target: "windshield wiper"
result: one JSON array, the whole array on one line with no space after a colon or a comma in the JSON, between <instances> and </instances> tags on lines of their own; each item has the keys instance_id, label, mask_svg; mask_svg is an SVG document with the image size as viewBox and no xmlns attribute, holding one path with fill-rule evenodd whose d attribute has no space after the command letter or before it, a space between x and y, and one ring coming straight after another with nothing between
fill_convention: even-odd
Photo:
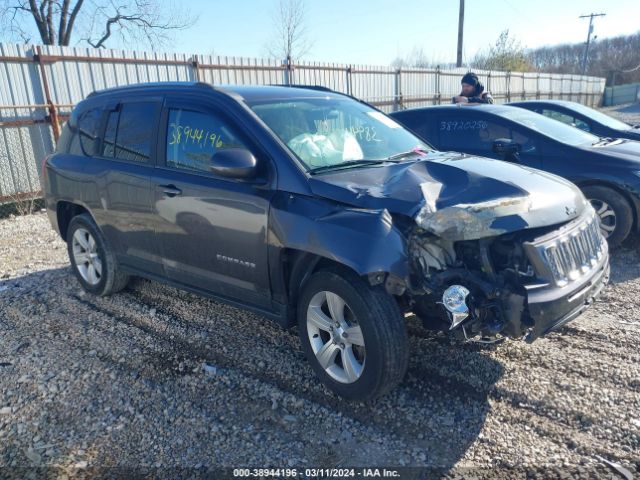
<instances>
[{"instance_id":1,"label":"windshield wiper","mask_svg":"<svg viewBox=\"0 0 640 480\"><path fill-rule=\"evenodd\" d=\"M603 137L592 143L592 146L605 145L606 145L616 140L610 137Z\"/></svg>"},{"instance_id":2,"label":"windshield wiper","mask_svg":"<svg viewBox=\"0 0 640 480\"><path fill-rule=\"evenodd\" d=\"M388 160L378 160L363 159L359 160L352 160L343 162L338 164L328 165L318 167L308 170L308 173L314 173L353 166L378 164L386 162Z\"/></svg>"},{"instance_id":3,"label":"windshield wiper","mask_svg":"<svg viewBox=\"0 0 640 480\"><path fill-rule=\"evenodd\" d=\"M414 155L421 155L419 156L425 155L429 153L430 152L425 150L419 149L414 149L407 151L396 154L390 156L385 160L395 160Z\"/></svg>"}]
</instances>

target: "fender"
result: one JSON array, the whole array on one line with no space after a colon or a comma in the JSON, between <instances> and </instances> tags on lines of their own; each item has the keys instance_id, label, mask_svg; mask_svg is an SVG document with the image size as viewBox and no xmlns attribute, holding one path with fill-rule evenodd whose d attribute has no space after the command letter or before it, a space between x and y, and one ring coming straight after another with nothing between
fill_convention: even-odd
<instances>
[{"instance_id":1,"label":"fender","mask_svg":"<svg viewBox=\"0 0 640 480\"><path fill-rule=\"evenodd\" d=\"M311 253L334 261L350 268L361 276L377 273L389 273L403 280L408 279L410 270L406 247L406 239L402 233L394 224L392 216L387 209L374 210L354 208L336 202L280 191L272 200L270 212L268 239L269 246L278 249L290 248Z\"/></svg>"}]
</instances>

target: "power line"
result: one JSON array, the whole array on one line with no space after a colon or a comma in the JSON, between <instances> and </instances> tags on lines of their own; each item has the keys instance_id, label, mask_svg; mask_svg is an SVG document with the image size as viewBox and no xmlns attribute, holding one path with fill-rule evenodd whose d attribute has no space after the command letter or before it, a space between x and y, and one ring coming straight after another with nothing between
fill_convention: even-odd
<instances>
[{"instance_id":1,"label":"power line","mask_svg":"<svg viewBox=\"0 0 640 480\"><path fill-rule=\"evenodd\" d=\"M588 15L583 15L578 18L589 18L589 25L587 39L585 46L585 49L582 64L582 75L584 75L586 71L587 62L588 58L588 54L590 43L591 35L593 31L593 21L594 17L605 16L605 13L601 13L597 14L596 13L592 13Z\"/></svg>"}]
</instances>

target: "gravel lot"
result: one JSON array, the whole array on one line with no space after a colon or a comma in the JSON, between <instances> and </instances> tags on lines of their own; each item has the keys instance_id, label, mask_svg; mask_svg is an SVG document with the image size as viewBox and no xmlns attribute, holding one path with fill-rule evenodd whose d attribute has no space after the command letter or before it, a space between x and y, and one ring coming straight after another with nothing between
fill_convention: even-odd
<instances>
[{"instance_id":1,"label":"gravel lot","mask_svg":"<svg viewBox=\"0 0 640 480\"><path fill-rule=\"evenodd\" d=\"M615 462L637 476L640 469L640 244L633 240L612 254L612 281L594 307L560 331L529 345L511 340L495 347L453 343L445 336L424 331L415 318L409 318L411 358L408 374L399 388L373 404L346 403L319 385L303 356L295 331L285 332L262 317L146 280L135 280L126 291L106 299L84 293L70 271L65 245L51 229L44 213L27 216L0 220L0 477L36 472L18 469L46 466L44 471L59 478L86 475L94 467L134 467L170 477L173 471L162 468L251 467L420 466L460 476L513 478L514 474L543 477L624 478L605 462ZM406 475L422 478L423 473L411 469Z\"/></svg>"}]
</instances>

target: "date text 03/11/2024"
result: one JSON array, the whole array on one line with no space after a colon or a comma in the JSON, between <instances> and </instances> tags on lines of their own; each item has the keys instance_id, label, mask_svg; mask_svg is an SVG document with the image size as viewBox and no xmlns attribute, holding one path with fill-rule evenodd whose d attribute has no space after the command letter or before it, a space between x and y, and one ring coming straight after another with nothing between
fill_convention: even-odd
<instances>
[{"instance_id":1,"label":"date text 03/11/2024","mask_svg":"<svg viewBox=\"0 0 640 480\"><path fill-rule=\"evenodd\" d=\"M354 478L358 477L363 478L397 478L401 475L397 470L381 468L346 468L342 469L332 468L308 468L303 470L299 470L294 468L279 469L233 469L233 476L240 478L249 478L253 477L264 478L272 477L277 478L295 478L299 476L304 476L304 478Z\"/></svg>"}]
</instances>

